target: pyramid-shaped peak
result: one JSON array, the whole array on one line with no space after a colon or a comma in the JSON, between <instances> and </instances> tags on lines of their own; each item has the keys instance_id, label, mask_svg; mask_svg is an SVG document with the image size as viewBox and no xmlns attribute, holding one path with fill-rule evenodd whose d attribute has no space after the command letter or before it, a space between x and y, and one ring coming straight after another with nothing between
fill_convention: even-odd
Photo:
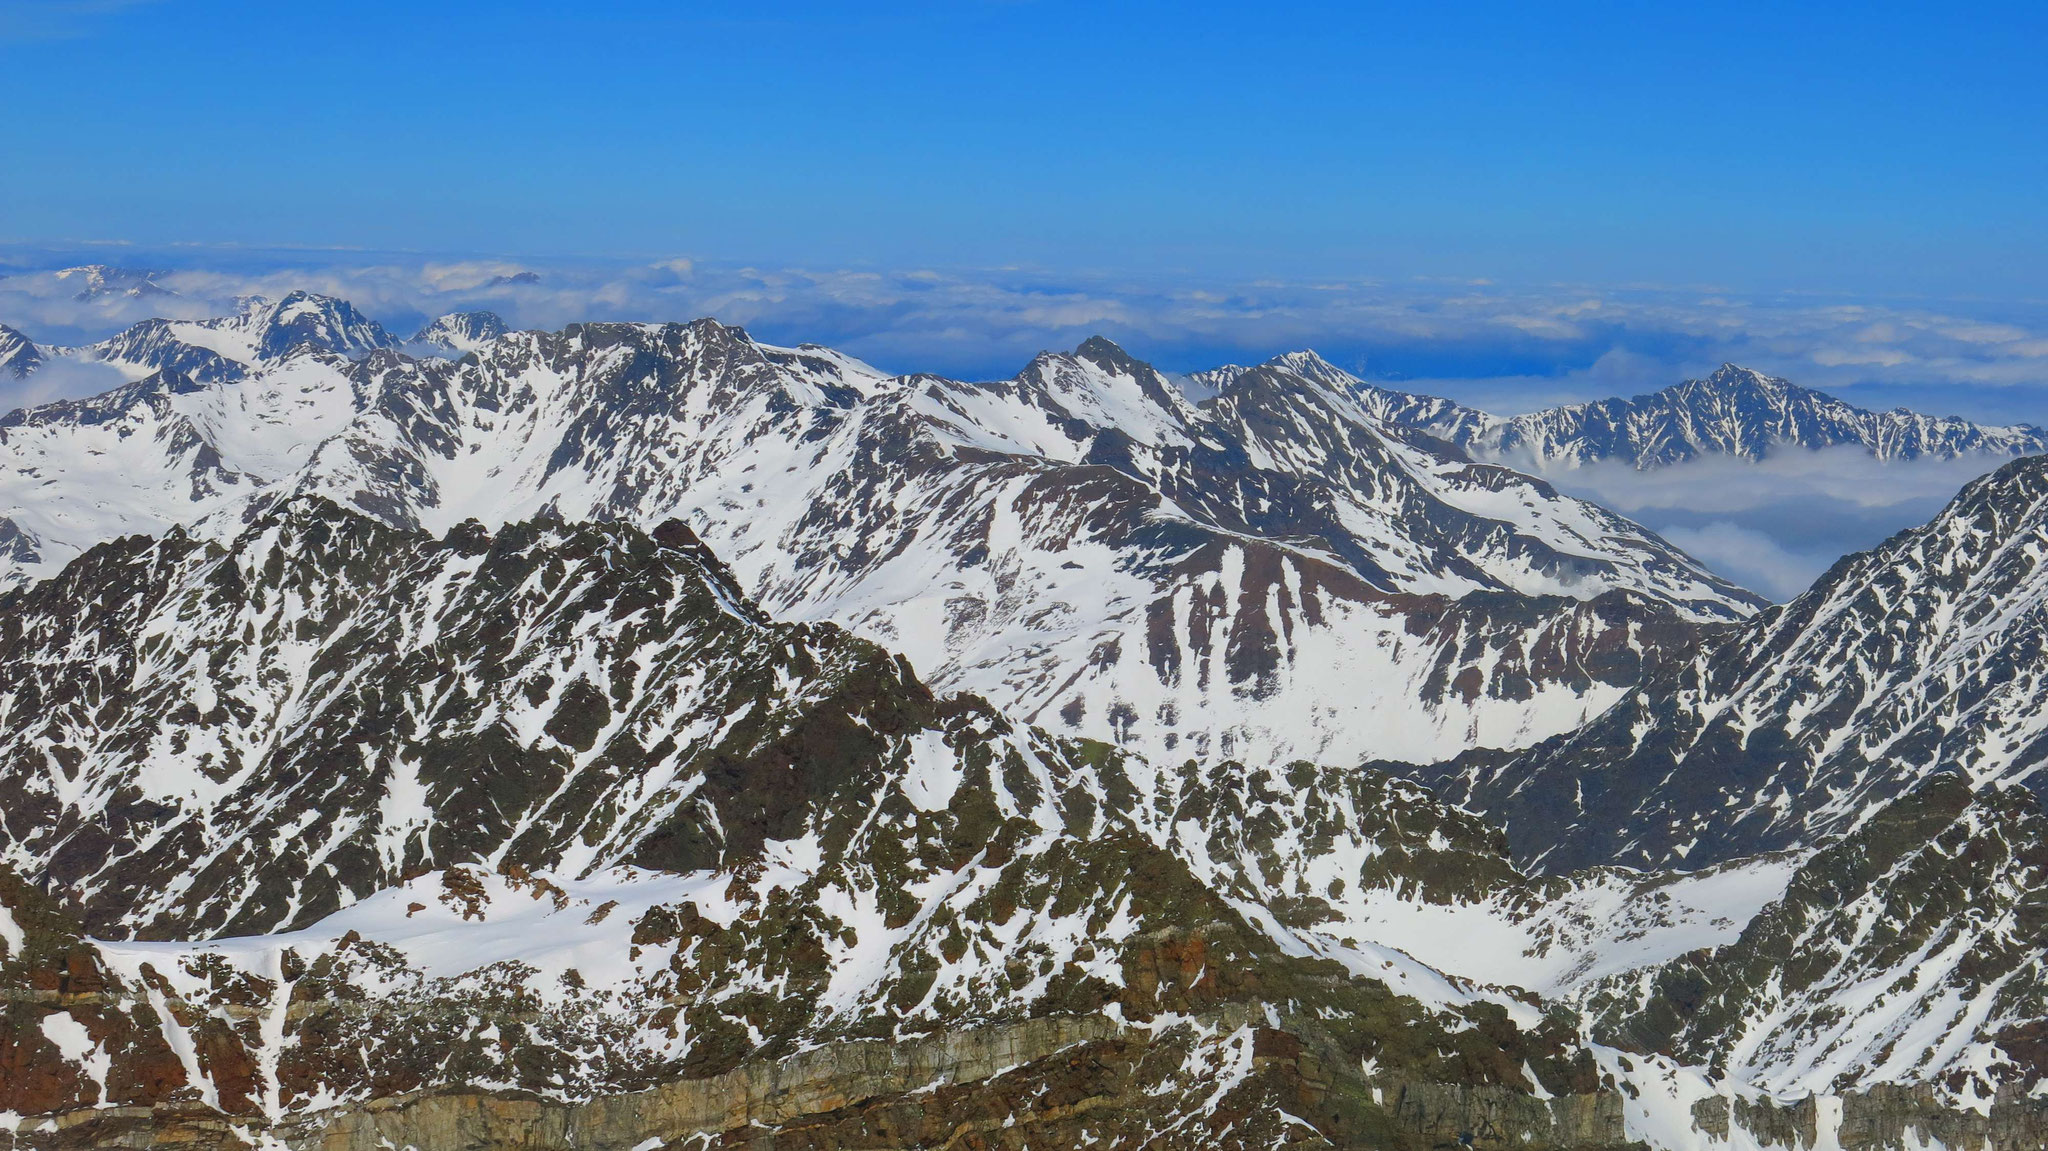
<instances>
[{"instance_id":1,"label":"pyramid-shaped peak","mask_svg":"<svg viewBox=\"0 0 2048 1151\"><path fill-rule=\"evenodd\" d=\"M1791 386L1786 380L1731 362L1725 362L1706 378L1706 382L1724 386L1758 386L1776 389L1785 389Z\"/></svg>"},{"instance_id":2,"label":"pyramid-shaped peak","mask_svg":"<svg viewBox=\"0 0 2048 1151\"><path fill-rule=\"evenodd\" d=\"M1279 354L1263 362L1260 366L1288 372L1314 381L1341 384L1348 384L1356 381L1356 377L1333 364L1312 349L1301 349Z\"/></svg>"},{"instance_id":3,"label":"pyramid-shaped peak","mask_svg":"<svg viewBox=\"0 0 2048 1151\"><path fill-rule=\"evenodd\" d=\"M436 318L416 333L411 342L428 345L459 353L474 351L511 330L502 317L492 311L467 311L446 314Z\"/></svg>"},{"instance_id":4,"label":"pyramid-shaped peak","mask_svg":"<svg viewBox=\"0 0 2048 1151\"><path fill-rule=\"evenodd\" d=\"M1075 358L1083 360L1109 371L1130 375L1140 375L1152 371L1150 366L1132 356L1113 341L1100 335L1093 335L1077 346L1073 354Z\"/></svg>"},{"instance_id":5,"label":"pyramid-shaped peak","mask_svg":"<svg viewBox=\"0 0 2048 1151\"><path fill-rule=\"evenodd\" d=\"M252 297L243 314L260 324L256 351L263 359L275 359L302 348L311 348L355 357L378 349L392 347L397 343L377 322L363 315L349 301L296 289L267 309Z\"/></svg>"}]
</instances>

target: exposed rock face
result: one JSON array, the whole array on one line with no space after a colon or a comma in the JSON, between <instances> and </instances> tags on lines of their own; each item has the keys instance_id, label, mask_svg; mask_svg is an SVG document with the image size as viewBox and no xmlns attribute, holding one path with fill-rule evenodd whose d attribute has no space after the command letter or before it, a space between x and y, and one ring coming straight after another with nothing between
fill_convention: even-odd
<instances>
[{"instance_id":1,"label":"exposed rock face","mask_svg":"<svg viewBox=\"0 0 2048 1151\"><path fill-rule=\"evenodd\" d=\"M1720 1080L1750 1084L1781 1098L1902 1084L1929 1086L1949 1109L1978 1113L1996 1101L2015 1108L2048 1077L2039 1036L2048 1013L2048 817L2025 789L1992 786L1976 793L1957 775L1936 776L1807 860L1778 899L1757 915L1734 941L1677 958L1647 978L1614 978L1586 996L1596 1036L1622 1047L1663 1054Z\"/></svg>"},{"instance_id":2,"label":"exposed rock face","mask_svg":"<svg viewBox=\"0 0 2048 1151\"><path fill-rule=\"evenodd\" d=\"M1958 772L1974 784L2038 784L2048 749L2048 509L2048 458L2033 456L1974 482L1931 522L1838 563L1811 591L1710 643L1696 660L1645 683L1588 726L1517 755L1470 757L1435 771L1453 796L1504 819L1521 856L1558 870L1609 860L1650 867L1702 865L1765 849L1820 844L1935 773Z\"/></svg>"},{"instance_id":3,"label":"exposed rock face","mask_svg":"<svg viewBox=\"0 0 2048 1151\"><path fill-rule=\"evenodd\" d=\"M0 374L17 378L24 378L39 367L46 357L43 350L21 333L4 325L0 325Z\"/></svg>"},{"instance_id":4,"label":"exposed rock face","mask_svg":"<svg viewBox=\"0 0 2048 1151\"><path fill-rule=\"evenodd\" d=\"M1627 1146L1618 1094L1539 1099L1499 1088L1449 1088L1360 1075L1354 1067L1328 1063L1290 1030L1263 1025L1242 1009L1193 1018L1157 1035L1100 1019L1041 1020L902 1043L855 1040L717 1075L577 1104L471 1090L424 1092L308 1115L283 1126L257 1129L175 1107L79 1113L73 1126L16 1137L26 1147L97 1145L233 1147L259 1131L275 1145L324 1151L372 1151L392 1147L578 1148L619 1151L636 1147L903 1148L1072 1146L1428 1148L1452 1143L1479 1147L1602 1148ZM1245 1065L1232 1083L1216 1084L1208 1061L1219 1047Z\"/></svg>"}]
</instances>

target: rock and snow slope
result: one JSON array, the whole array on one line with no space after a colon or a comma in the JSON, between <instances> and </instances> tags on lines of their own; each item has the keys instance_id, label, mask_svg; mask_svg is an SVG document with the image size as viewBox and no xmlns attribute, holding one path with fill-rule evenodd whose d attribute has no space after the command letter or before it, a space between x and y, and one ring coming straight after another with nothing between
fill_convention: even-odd
<instances>
[{"instance_id":1,"label":"rock and snow slope","mask_svg":"<svg viewBox=\"0 0 2048 1151\"><path fill-rule=\"evenodd\" d=\"M478 350L510 330L504 320L496 314L487 311L444 314L430 322L412 337L408 345L429 347L456 355Z\"/></svg>"},{"instance_id":2,"label":"rock and snow slope","mask_svg":"<svg viewBox=\"0 0 2048 1151\"><path fill-rule=\"evenodd\" d=\"M1880 412L1860 408L1826 394L1732 364L1725 364L1704 379L1685 381L1651 394L1565 405L1509 417L1498 416L1442 398L1396 391L1364 383L1307 351L1280 356L1260 366L1354 391L1361 404L1386 423L1420 430L1484 457L1547 473L1610 460L1646 470L1713 455L1757 461L1776 451L1858 445L1880 460L1947 459L1975 455L2008 457L2048 452L2048 431L2029 425L1985 425L1954 417L1929 416L1902 409ZM1212 388L1252 368L1229 367L1195 376Z\"/></svg>"},{"instance_id":3,"label":"rock and snow slope","mask_svg":"<svg viewBox=\"0 0 2048 1151\"><path fill-rule=\"evenodd\" d=\"M1497 831L1405 780L1316 766L1172 768L1014 725L972 697L936 698L887 653L833 628L766 621L690 533L548 522L434 537L304 499L265 512L228 546L182 536L103 544L56 577L5 597L0 785L31 800L7 811L0 895L1 1064L0 1107L27 1146L193 1135L305 1146L326 1138L434 1146L547 1119L579 1132L574 1145L632 1147L745 1130L774 1146L854 1145L875 1124L932 1147L977 1115L1043 1143L1426 1147L1481 1130L1485 1147L1593 1147L1650 1136L1669 1116L1643 1103L1677 1065L1702 1100L1825 1088L1860 1116L1878 1088L1932 1089L1957 1122L2030 1130L2040 951L2028 945L2048 883L2048 829L2039 813L1956 786L1914 797L1833 848L1663 877L1610 868L1541 880L1517 872ZM1873 1003L1861 989L1938 953L1942 975Z\"/></svg>"},{"instance_id":4,"label":"rock and snow slope","mask_svg":"<svg viewBox=\"0 0 2048 1151\"><path fill-rule=\"evenodd\" d=\"M1767 848L1817 843L1863 824L1877 808L1937 773L1959 773L1975 787L2041 783L2048 745L2048 457L2030 457L1971 484L1931 522L1839 563L1810 591L1710 644L1697 659L1641 686L1588 726L1514 756L1474 756L1445 768L1451 793L1506 820L1522 855L1556 868L1610 860L1648 866L1696 866Z\"/></svg>"},{"instance_id":5,"label":"rock and snow slope","mask_svg":"<svg viewBox=\"0 0 2048 1151\"><path fill-rule=\"evenodd\" d=\"M1512 922L1519 881L1490 830L1407 783L1348 771L1159 770L1101 745L1067 743L1009 723L973 697L935 698L888 654L835 628L765 621L686 529L540 523L430 537L305 499L266 511L227 547L181 535L102 544L54 578L5 596L0 761L6 862L29 886L0 875L1 1065L39 1070L0 1078L0 1109L32 1147L83 1126L96 1139L136 1139L138 1125L226 1123L255 1139L295 1139L367 1122L419 1089L518 1093L577 1111L596 1145L637 1146L759 1123L745 1077L770 1067L798 1104L861 1074L863 1042L959 1044L999 1034L1006 1058L906 1076L895 1092L915 1094L978 1067L963 1106L1071 1143L1088 1139L1034 1096L1098 1098L1095 1123L1129 1141L1182 1129L1199 1145L1270 1146L1285 1136L1423 1146L1471 1118L1385 1102L1428 1094L1484 1100L1499 1127L1541 1147L1621 1134L1588 1050L1570 1028L1514 992L1444 975L1374 937L1358 909L1399 917L1454 903ZM661 1083L697 1102L644 1114L623 1093ZM90 941L62 910L80 911L101 936L187 937L188 942ZM1029 1066L1021 1095L1005 1094L1004 1063Z\"/></svg>"},{"instance_id":6,"label":"rock and snow slope","mask_svg":"<svg viewBox=\"0 0 2048 1151\"><path fill-rule=\"evenodd\" d=\"M1970 488L1934 523L1842 564L1807 597L1736 626L1749 602L1641 529L1408 429L1390 405L1306 355L1212 376L1200 404L1101 340L992 384L886 377L824 348L770 349L712 322L483 335L484 321L439 324L456 359L406 357L343 304L306 297L198 328L132 331L128 388L9 417L0 434L12 486L0 548L26 580L0 598L0 789L23 798L0 808L0 1123L21 1143L686 1146L1055 1145L1692 1148L2029 1145L2047 1137L2048 825L2032 792L2048 463L2025 460ZM1386 774L1299 762L1528 742L1620 697L1593 725L1519 753L1469 754L1446 776L1552 874L1526 876L1484 819ZM1687 872L1564 867L1614 859L1710 866ZM908 650L918 668L829 621ZM1696 661L1661 663L1709 634Z\"/></svg>"},{"instance_id":7,"label":"rock and snow slope","mask_svg":"<svg viewBox=\"0 0 2048 1151\"><path fill-rule=\"evenodd\" d=\"M365 349L387 341L338 301L252 307L233 323L238 369L191 375L193 342L158 348L166 368L108 396L15 414L0 434L0 497L20 543L0 563L27 577L104 538L212 518L207 532L231 537L241 516L289 494L317 494L395 524L441 531L471 516L495 525L550 509L570 519L687 520L773 615L840 622L906 655L935 686L975 691L1021 719L1169 758L1435 759L1474 746L1519 747L1582 723L1709 622L1739 619L1758 603L1638 526L1519 474L1382 425L1348 390L1282 372L1242 371L1200 406L1106 341L1039 358L1014 380L972 385L925 376L890 378L825 348L767 348L718 323L576 325L560 333L503 333L454 362ZM158 346L139 329L109 345Z\"/></svg>"}]
</instances>

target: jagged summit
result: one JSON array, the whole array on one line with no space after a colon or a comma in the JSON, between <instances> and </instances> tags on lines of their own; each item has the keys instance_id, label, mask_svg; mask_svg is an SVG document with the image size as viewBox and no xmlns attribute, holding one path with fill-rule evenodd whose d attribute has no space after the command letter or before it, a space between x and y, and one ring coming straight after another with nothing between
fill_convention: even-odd
<instances>
[{"instance_id":1,"label":"jagged summit","mask_svg":"<svg viewBox=\"0 0 2048 1151\"><path fill-rule=\"evenodd\" d=\"M46 356L46 352L18 330L0 324L0 375L24 378L41 366Z\"/></svg>"},{"instance_id":2,"label":"jagged summit","mask_svg":"<svg viewBox=\"0 0 2048 1151\"><path fill-rule=\"evenodd\" d=\"M1073 357L1091 362L1106 370L1133 376L1154 372L1152 366L1136 359L1118 344L1099 334L1086 339L1073 350Z\"/></svg>"},{"instance_id":3,"label":"jagged summit","mask_svg":"<svg viewBox=\"0 0 2048 1151\"><path fill-rule=\"evenodd\" d=\"M1339 384L1355 382L1355 377L1332 364L1314 350L1305 349L1276 355L1263 362L1262 366L1291 372L1321 382Z\"/></svg>"},{"instance_id":4,"label":"jagged summit","mask_svg":"<svg viewBox=\"0 0 2048 1151\"><path fill-rule=\"evenodd\" d=\"M397 341L377 323L362 315L348 301L295 290L267 309L256 307L250 326L257 334L255 348L259 359L280 359L299 349L321 350L354 358L374 350L396 346Z\"/></svg>"},{"instance_id":5,"label":"jagged summit","mask_svg":"<svg viewBox=\"0 0 2048 1151\"><path fill-rule=\"evenodd\" d=\"M241 298L236 315L204 320L147 319L106 340L78 350L80 357L110 364L137 378L168 368L207 383L237 380L261 366L279 363L302 353L321 353L354 359L380 349L396 348L398 341L346 300L296 290L275 301L262 297Z\"/></svg>"},{"instance_id":6,"label":"jagged summit","mask_svg":"<svg viewBox=\"0 0 2048 1151\"><path fill-rule=\"evenodd\" d=\"M458 355L476 350L510 330L505 321L493 311L471 311L445 314L431 321L412 337L410 344L432 346Z\"/></svg>"}]
</instances>

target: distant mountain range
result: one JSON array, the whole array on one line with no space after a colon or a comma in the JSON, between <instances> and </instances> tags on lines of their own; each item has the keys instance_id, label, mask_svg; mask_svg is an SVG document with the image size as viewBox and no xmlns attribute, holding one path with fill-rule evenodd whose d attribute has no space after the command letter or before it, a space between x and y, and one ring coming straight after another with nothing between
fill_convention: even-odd
<instances>
[{"instance_id":1,"label":"distant mountain range","mask_svg":"<svg viewBox=\"0 0 2048 1151\"><path fill-rule=\"evenodd\" d=\"M2034 432L1868 413L1733 368L1658 395L1507 420L1366 385L1305 352L1174 382L1104 339L1041 355L1007 381L888 375L825 347L771 347L714 320L515 332L486 312L443 317L402 341L343 301L297 292L208 321L149 321L84 349L0 340L29 378L51 359L93 360L129 377L119 389L0 417L0 1050L0 1125L15 1146L606 1148L1131 1147L1552 1151L2022 1147L2048 1142L2048 726L2048 456L2015 460L1969 486L1933 521L1840 563L1801 598L1768 607L1643 528L1492 458L1525 449L1561 467L1859 444L1883 458L2025 451Z\"/></svg>"},{"instance_id":2,"label":"distant mountain range","mask_svg":"<svg viewBox=\"0 0 2048 1151\"><path fill-rule=\"evenodd\" d=\"M1710 456L1757 461L1786 448L1814 449L1857 445L1881 460L1948 459L1975 454L2015 456L2048 452L2048 431L2031 425L1991 426L1952 417L1934 417L1899 409L1878 413L1734 364L1726 364L1704 379L1685 381L1651 394L1565 405L1514 416L1497 416L1441 398L1386 389L1355 378L1307 351L1278 356L1260 367L1352 391L1375 417L1389 424L1421 430L1486 458L1546 471L1615 460L1645 470ZM1216 387L1254 368L1230 367L1194 374L1204 387Z\"/></svg>"},{"instance_id":3,"label":"distant mountain range","mask_svg":"<svg viewBox=\"0 0 2048 1151\"><path fill-rule=\"evenodd\" d=\"M0 496L17 543L0 563L27 578L102 540L189 523L227 539L260 507L295 494L318 495L398 526L442 531L472 516L491 526L548 511L572 520L688 521L778 618L836 620L904 654L939 688L973 690L1022 719L1168 757L1441 757L1473 745L1520 746L1576 726L1707 623L1738 620L1762 604L1633 523L1514 472L1373 420L1350 392L1270 370L1247 371L1201 405L1105 340L1038 358L1013 380L982 384L882 373L827 348L769 348L719 323L576 325L560 333L503 333L452 361L395 352L396 339L344 303L299 294L219 321L145 324L83 352L138 376L127 389L8 416L0 424ZM427 334L490 329L475 316L430 325Z\"/></svg>"}]
</instances>

